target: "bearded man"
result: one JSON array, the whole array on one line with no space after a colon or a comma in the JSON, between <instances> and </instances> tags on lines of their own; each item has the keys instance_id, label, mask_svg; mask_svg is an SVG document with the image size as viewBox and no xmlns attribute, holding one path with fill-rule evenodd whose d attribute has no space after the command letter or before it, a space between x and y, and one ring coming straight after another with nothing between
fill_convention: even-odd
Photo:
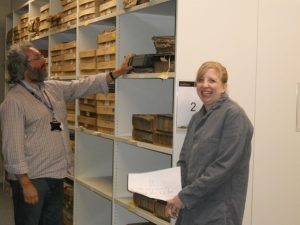
<instances>
[{"instance_id":1,"label":"bearded man","mask_svg":"<svg viewBox=\"0 0 300 225\"><path fill-rule=\"evenodd\" d=\"M68 81L46 80L47 75L45 59L41 53L28 42L24 42L12 46L8 52L7 65L11 86L4 101L0 107L0 122L1 122L4 163L11 185L13 198L15 225L63 225L63 180L66 176L68 170L72 165L70 154L69 135L66 118L67 118L66 102L97 93L108 93L108 83L129 71L128 62L132 55L126 56L120 68L112 72L100 74L83 79Z\"/></svg>"}]
</instances>

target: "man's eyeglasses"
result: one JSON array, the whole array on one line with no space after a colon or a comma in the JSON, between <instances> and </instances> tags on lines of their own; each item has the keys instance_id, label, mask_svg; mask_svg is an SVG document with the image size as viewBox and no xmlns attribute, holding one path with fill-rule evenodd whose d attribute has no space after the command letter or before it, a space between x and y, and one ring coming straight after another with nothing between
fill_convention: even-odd
<instances>
[{"instance_id":1,"label":"man's eyeglasses","mask_svg":"<svg viewBox=\"0 0 300 225\"><path fill-rule=\"evenodd\" d=\"M28 59L28 62L42 60L40 59L44 59L44 57L41 53L41 55L37 55L37 56L31 59Z\"/></svg>"}]
</instances>

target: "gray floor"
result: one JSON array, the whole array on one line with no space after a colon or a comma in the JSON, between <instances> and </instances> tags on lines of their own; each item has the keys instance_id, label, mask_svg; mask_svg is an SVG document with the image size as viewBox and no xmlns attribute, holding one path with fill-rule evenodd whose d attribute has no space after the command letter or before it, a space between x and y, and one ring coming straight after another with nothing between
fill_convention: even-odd
<instances>
[{"instance_id":1,"label":"gray floor","mask_svg":"<svg viewBox=\"0 0 300 225\"><path fill-rule=\"evenodd\" d=\"M14 225L13 212L12 199L8 190L6 189L3 193L2 184L1 182L0 191L0 224L3 225Z\"/></svg>"}]
</instances>

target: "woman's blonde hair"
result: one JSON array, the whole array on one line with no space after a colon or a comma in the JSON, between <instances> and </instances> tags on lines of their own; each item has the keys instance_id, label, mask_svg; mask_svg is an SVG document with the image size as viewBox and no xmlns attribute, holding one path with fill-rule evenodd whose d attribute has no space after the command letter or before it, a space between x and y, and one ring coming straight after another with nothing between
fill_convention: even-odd
<instances>
[{"instance_id":1,"label":"woman's blonde hair","mask_svg":"<svg viewBox=\"0 0 300 225\"><path fill-rule=\"evenodd\" d=\"M220 75L221 82L224 84L226 84L228 80L228 76L226 68L220 63L215 61L208 61L204 63L203 63L198 70L197 74L196 81L199 81L209 69L213 69L217 71Z\"/></svg>"}]
</instances>

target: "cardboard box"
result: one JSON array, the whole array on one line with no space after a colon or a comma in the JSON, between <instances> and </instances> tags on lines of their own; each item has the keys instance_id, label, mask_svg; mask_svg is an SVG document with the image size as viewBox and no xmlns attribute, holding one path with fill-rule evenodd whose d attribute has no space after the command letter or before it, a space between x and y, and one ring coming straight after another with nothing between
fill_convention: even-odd
<instances>
[{"instance_id":1,"label":"cardboard box","mask_svg":"<svg viewBox=\"0 0 300 225\"><path fill-rule=\"evenodd\" d=\"M96 55L96 51L95 49L92 49L88 50L80 51L79 56L82 60L84 58L89 58L97 56Z\"/></svg>"},{"instance_id":2,"label":"cardboard box","mask_svg":"<svg viewBox=\"0 0 300 225\"><path fill-rule=\"evenodd\" d=\"M96 110L97 114L113 115L114 115L115 108L113 107L115 106L97 106L97 112Z\"/></svg>"},{"instance_id":3,"label":"cardboard box","mask_svg":"<svg viewBox=\"0 0 300 225\"><path fill-rule=\"evenodd\" d=\"M116 11L116 0L111 0L107 1L104 1L104 2L100 4L99 8L99 12L100 16L109 15L107 14L115 13Z\"/></svg>"},{"instance_id":4,"label":"cardboard box","mask_svg":"<svg viewBox=\"0 0 300 225\"><path fill-rule=\"evenodd\" d=\"M110 46L106 46L100 45L97 50L96 53L97 56L109 55L116 54L116 48L115 43L111 43L111 45Z\"/></svg>"},{"instance_id":5,"label":"cardboard box","mask_svg":"<svg viewBox=\"0 0 300 225\"><path fill-rule=\"evenodd\" d=\"M101 69L103 70L110 69L114 69L115 67L115 60L111 60L113 61L103 62L97 62L97 69Z\"/></svg>"},{"instance_id":6,"label":"cardboard box","mask_svg":"<svg viewBox=\"0 0 300 225\"><path fill-rule=\"evenodd\" d=\"M92 7L90 8L84 9L80 9L79 14L79 19L81 22L84 21L92 19L97 17L97 9L96 7Z\"/></svg>"},{"instance_id":7,"label":"cardboard box","mask_svg":"<svg viewBox=\"0 0 300 225\"><path fill-rule=\"evenodd\" d=\"M115 101L115 93L109 93L107 94L100 93L96 94L96 100L111 101Z\"/></svg>"},{"instance_id":8,"label":"cardboard box","mask_svg":"<svg viewBox=\"0 0 300 225\"><path fill-rule=\"evenodd\" d=\"M93 71L97 72L95 71L96 65L96 60L94 57L93 61L95 62L82 62L81 60L79 67L81 71L95 70Z\"/></svg>"},{"instance_id":9,"label":"cardboard box","mask_svg":"<svg viewBox=\"0 0 300 225\"><path fill-rule=\"evenodd\" d=\"M97 36L97 43L102 43L114 41L116 40L116 31L115 29L113 30L105 31L101 34Z\"/></svg>"}]
</instances>

